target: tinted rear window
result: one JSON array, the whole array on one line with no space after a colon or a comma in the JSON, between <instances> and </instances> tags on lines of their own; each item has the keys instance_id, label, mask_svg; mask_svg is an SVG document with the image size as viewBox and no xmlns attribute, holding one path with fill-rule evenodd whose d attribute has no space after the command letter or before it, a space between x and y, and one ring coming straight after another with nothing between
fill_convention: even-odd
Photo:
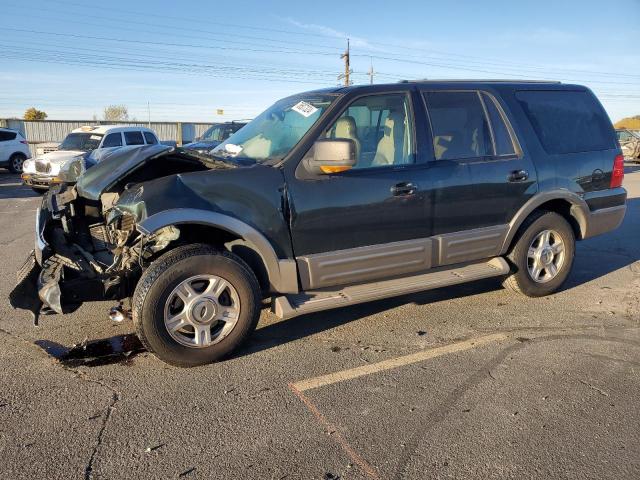
<instances>
[{"instance_id":1,"label":"tinted rear window","mask_svg":"<svg viewBox=\"0 0 640 480\"><path fill-rule=\"evenodd\" d=\"M17 136L17 132L0 131L0 141L6 141L15 140Z\"/></svg>"},{"instance_id":2,"label":"tinted rear window","mask_svg":"<svg viewBox=\"0 0 640 480\"><path fill-rule=\"evenodd\" d=\"M590 93L583 91L521 91L516 93L516 97L523 108L534 128L546 152L550 154L561 154L603 150L614 148L614 140L612 126L604 110Z\"/></svg>"}]
</instances>

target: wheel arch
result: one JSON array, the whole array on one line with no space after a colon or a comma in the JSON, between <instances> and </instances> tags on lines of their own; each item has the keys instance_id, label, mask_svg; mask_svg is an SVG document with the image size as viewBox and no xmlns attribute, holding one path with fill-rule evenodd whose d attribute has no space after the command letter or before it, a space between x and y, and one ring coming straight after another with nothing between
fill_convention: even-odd
<instances>
[{"instance_id":1,"label":"wheel arch","mask_svg":"<svg viewBox=\"0 0 640 480\"><path fill-rule=\"evenodd\" d=\"M189 238L202 240L202 236L207 236L210 244L213 238L219 243L229 245L233 251L252 267L264 290L281 293L298 293L298 279L296 262L292 259L280 259L268 239L261 233L253 227L238 219L221 213L198 209L180 208L166 210L149 216L137 225L137 229L144 235L149 235L162 228L174 224L187 234Z\"/></svg>"},{"instance_id":2,"label":"wheel arch","mask_svg":"<svg viewBox=\"0 0 640 480\"><path fill-rule=\"evenodd\" d=\"M557 213L565 218L571 226L577 240L583 239L587 233L588 222L590 213L589 207L583 199L575 193L564 190L543 192L536 195L532 198L520 208L511 221L502 248L501 254L505 254L511 247L521 226L528 217L536 211L541 210L551 211Z\"/></svg>"}]
</instances>

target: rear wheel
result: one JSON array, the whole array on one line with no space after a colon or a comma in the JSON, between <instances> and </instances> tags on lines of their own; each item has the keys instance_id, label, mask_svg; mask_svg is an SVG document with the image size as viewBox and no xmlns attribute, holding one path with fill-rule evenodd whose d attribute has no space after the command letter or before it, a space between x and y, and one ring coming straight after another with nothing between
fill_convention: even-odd
<instances>
[{"instance_id":1,"label":"rear wheel","mask_svg":"<svg viewBox=\"0 0 640 480\"><path fill-rule=\"evenodd\" d=\"M26 159L25 155L21 153L14 153L10 158L8 168L11 173L21 173L23 169L23 164Z\"/></svg>"},{"instance_id":2,"label":"rear wheel","mask_svg":"<svg viewBox=\"0 0 640 480\"><path fill-rule=\"evenodd\" d=\"M179 247L158 258L143 274L134 293L133 304L133 317L137 332L143 344L162 361L180 367L190 367L214 362L229 354L245 341L255 328L260 314L260 289L254 274L244 262L233 254L200 244Z\"/></svg>"},{"instance_id":3,"label":"rear wheel","mask_svg":"<svg viewBox=\"0 0 640 480\"><path fill-rule=\"evenodd\" d=\"M518 235L508 255L510 261L515 271L505 280L505 286L517 292L533 297L548 295L558 290L566 280L572 267L575 251L575 236L572 228L565 218L555 212L539 211L531 215L520 228Z\"/></svg>"}]
</instances>

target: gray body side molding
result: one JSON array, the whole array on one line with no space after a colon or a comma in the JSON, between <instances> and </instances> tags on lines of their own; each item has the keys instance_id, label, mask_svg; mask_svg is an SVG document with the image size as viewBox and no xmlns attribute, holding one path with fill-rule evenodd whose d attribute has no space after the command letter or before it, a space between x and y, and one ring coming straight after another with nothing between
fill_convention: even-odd
<instances>
[{"instance_id":1,"label":"gray body side molding","mask_svg":"<svg viewBox=\"0 0 640 480\"><path fill-rule=\"evenodd\" d=\"M577 194L567 190L560 189L549 191L541 192L533 196L514 216L509 225L500 255L504 255L508 250L518 230L526 218L537 208L547 202L554 200L565 200L571 204L570 213L577 223L580 231L579 240L585 239L611 231L618 227L623 221L627 205L623 205L591 211L585 200Z\"/></svg>"},{"instance_id":2,"label":"gray body side molding","mask_svg":"<svg viewBox=\"0 0 640 480\"><path fill-rule=\"evenodd\" d=\"M163 227L170 225L189 224L199 224L218 228L238 236L245 240L261 257L268 274L271 292L294 293L299 292L297 274L297 268L295 260L289 259L279 259L271 244L258 230L235 218L220 213L197 209L179 208L159 212L147 218L138 224L137 228L141 233L148 235Z\"/></svg>"}]
</instances>

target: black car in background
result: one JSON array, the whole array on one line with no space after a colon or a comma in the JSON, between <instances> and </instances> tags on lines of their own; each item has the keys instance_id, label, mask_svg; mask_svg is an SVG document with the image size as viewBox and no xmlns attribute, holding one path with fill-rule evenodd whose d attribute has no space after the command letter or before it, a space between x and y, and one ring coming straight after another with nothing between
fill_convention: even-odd
<instances>
[{"instance_id":1,"label":"black car in background","mask_svg":"<svg viewBox=\"0 0 640 480\"><path fill-rule=\"evenodd\" d=\"M193 142L185 145L181 148L188 150L194 150L202 154L206 154L214 148L224 141L234 133L244 126L247 122L239 122L234 121L230 122L220 123L213 125L209 128L199 137Z\"/></svg>"}]
</instances>

